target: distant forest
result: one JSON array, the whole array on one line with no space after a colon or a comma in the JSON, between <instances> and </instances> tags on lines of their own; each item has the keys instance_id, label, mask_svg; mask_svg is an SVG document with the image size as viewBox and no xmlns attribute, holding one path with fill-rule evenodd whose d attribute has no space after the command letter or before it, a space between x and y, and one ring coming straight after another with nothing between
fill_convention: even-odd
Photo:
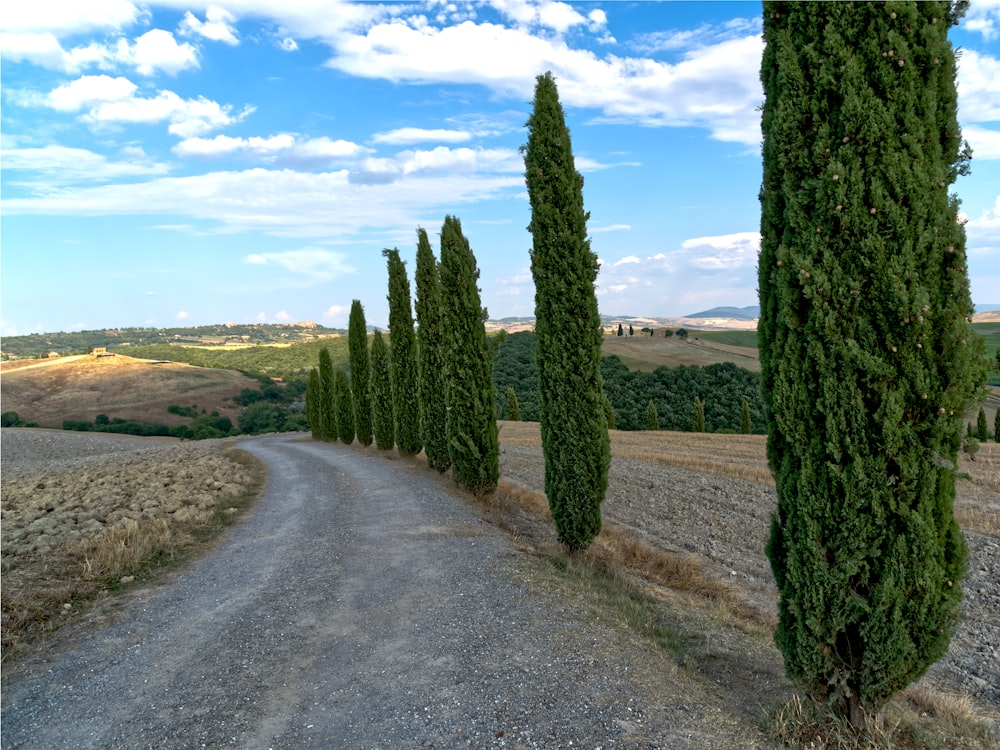
<instances>
[{"instance_id":1,"label":"distant forest","mask_svg":"<svg viewBox=\"0 0 1000 750\"><path fill-rule=\"evenodd\" d=\"M705 409L705 430L711 432L739 432L741 427L741 407L744 400L748 403L753 433L762 433L766 430L759 393L760 375L728 363L699 366L660 367L652 372L630 371L617 356L605 356L601 361L604 390L613 408L616 428L622 430L643 430L647 428L647 411L650 400L655 404L660 429L676 431L692 431L694 427L694 399L700 397ZM506 388L513 387L522 418L527 421L539 421L539 412L537 367L535 361L536 336L529 331L510 334L500 347L494 363L494 377L498 417L507 418Z\"/></svg>"}]
</instances>

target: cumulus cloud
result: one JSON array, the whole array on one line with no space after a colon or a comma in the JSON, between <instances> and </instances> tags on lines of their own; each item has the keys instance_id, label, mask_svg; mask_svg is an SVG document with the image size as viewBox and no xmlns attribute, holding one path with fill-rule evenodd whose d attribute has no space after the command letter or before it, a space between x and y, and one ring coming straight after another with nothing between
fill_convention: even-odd
<instances>
[{"instance_id":1,"label":"cumulus cloud","mask_svg":"<svg viewBox=\"0 0 1000 750\"><path fill-rule=\"evenodd\" d=\"M440 146L430 150L408 150L400 152L393 157L366 158L351 170L351 181L358 184L388 184L408 176L436 174L449 174L486 172L519 173L523 171L523 162L519 153L515 149L452 148Z\"/></svg>"},{"instance_id":2,"label":"cumulus cloud","mask_svg":"<svg viewBox=\"0 0 1000 750\"><path fill-rule=\"evenodd\" d=\"M254 108L248 106L237 112L229 105L221 105L204 97L185 100L170 90L160 90L155 97L135 96L138 87L127 78L99 75L82 77L51 91L46 100L48 106L63 112L75 112L86 110L80 117L82 121L96 128L123 123L145 123L169 122L168 132L182 138L196 137L240 121L253 112Z\"/></svg>"},{"instance_id":3,"label":"cumulus cloud","mask_svg":"<svg viewBox=\"0 0 1000 750\"><path fill-rule=\"evenodd\" d=\"M977 125L967 125L962 128L962 134L972 147L974 160L989 160L1000 159L1000 131L987 128Z\"/></svg>"},{"instance_id":4,"label":"cumulus cloud","mask_svg":"<svg viewBox=\"0 0 1000 750\"><path fill-rule=\"evenodd\" d=\"M969 9L963 23L963 27L969 31L980 33L986 41L990 41L1000 36L1000 0L979 0L970 4Z\"/></svg>"},{"instance_id":5,"label":"cumulus cloud","mask_svg":"<svg viewBox=\"0 0 1000 750\"><path fill-rule=\"evenodd\" d=\"M236 155L256 159L265 163L286 166L309 167L322 167L361 157L371 150L347 140L333 140L327 137L301 139L295 134L286 133L268 137L251 137L247 138L218 135L213 138L189 138L176 145L173 150L178 156L189 158L218 158Z\"/></svg>"},{"instance_id":6,"label":"cumulus cloud","mask_svg":"<svg viewBox=\"0 0 1000 750\"><path fill-rule=\"evenodd\" d=\"M994 122L1000 120L1000 59L989 55L979 53L974 50L964 50L958 61L958 73L957 80L959 96L959 112L961 121L975 123Z\"/></svg>"},{"instance_id":7,"label":"cumulus cloud","mask_svg":"<svg viewBox=\"0 0 1000 750\"><path fill-rule=\"evenodd\" d=\"M618 267L624 265L635 264L639 264L641 261L637 256L631 255L622 258L614 263L612 267Z\"/></svg>"},{"instance_id":8,"label":"cumulus cloud","mask_svg":"<svg viewBox=\"0 0 1000 750\"><path fill-rule=\"evenodd\" d=\"M226 9L215 6L209 6L205 13L205 22L201 21L190 11L186 12L179 28L184 35L197 35L213 41L219 41L231 45L237 45L239 41L235 26L236 17Z\"/></svg>"},{"instance_id":9,"label":"cumulus cloud","mask_svg":"<svg viewBox=\"0 0 1000 750\"><path fill-rule=\"evenodd\" d=\"M588 229L591 234L619 231L626 231L631 230L631 226L627 224L614 224L602 227L594 227Z\"/></svg>"},{"instance_id":10,"label":"cumulus cloud","mask_svg":"<svg viewBox=\"0 0 1000 750\"><path fill-rule=\"evenodd\" d=\"M126 0L87 0L87 2L60 2L57 8L46 2L5 3L2 12L2 26L9 32L51 32L59 36L83 33L98 30L119 29L132 25L145 14L136 3Z\"/></svg>"},{"instance_id":11,"label":"cumulus cloud","mask_svg":"<svg viewBox=\"0 0 1000 750\"><path fill-rule=\"evenodd\" d=\"M712 271L733 269L742 267L755 266L760 247L760 232L743 232L733 234L695 238L684 241L680 247L688 254L688 263L695 268Z\"/></svg>"},{"instance_id":12,"label":"cumulus cloud","mask_svg":"<svg viewBox=\"0 0 1000 750\"><path fill-rule=\"evenodd\" d=\"M558 80L563 105L598 109L603 120L639 123L656 126L695 126L708 128L714 138L756 146L760 141L758 106L762 98L758 73L763 44L758 33L735 34L685 53L675 64L652 59L609 56L602 59L589 50L572 48L563 41L543 38L522 27L512 28L492 23L467 22L443 28L428 26L417 27L397 22L376 23L365 31L342 34L327 65L356 76L410 82L478 83L509 97L525 100L532 97L535 76L541 70L552 70ZM521 11L513 4L506 9L516 19Z\"/></svg>"},{"instance_id":13,"label":"cumulus cloud","mask_svg":"<svg viewBox=\"0 0 1000 750\"><path fill-rule=\"evenodd\" d=\"M326 283L355 272L354 268L347 263L348 256L344 253L313 247L306 247L298 250L268 253L258 253L247 255L243 262L253 265L275 265L297 276L305 277L301 285L312 286Z\"/></svg>"}]
</instances>

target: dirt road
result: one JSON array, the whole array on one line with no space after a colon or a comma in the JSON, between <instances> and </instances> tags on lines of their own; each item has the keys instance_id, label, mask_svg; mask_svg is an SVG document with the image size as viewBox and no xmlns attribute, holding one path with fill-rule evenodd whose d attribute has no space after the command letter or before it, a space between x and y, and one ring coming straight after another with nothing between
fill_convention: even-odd
<instances>
[{"instance_id":1,"label":"dirt road","mask_svg":"<svg viewBox=\"0 0 1000 750\"><path fill-rule=\"evenodd\" d=\"M532 572L507 536L482 520L477 509L446 491L447 481L417 466L345 447L278 436L245 441L242 446L266 462L270 479L259 504L217 549L165 585L139 592L126 601L111 622L96 628L86 622L61 630L43 655L29 657L4 674L2 737L3 748L451 748L619 748L750 748L766 746L753 717L732 708L720 691L617 625L582 616L556 591L533 583Z\"/></svg>"}]
</instances>

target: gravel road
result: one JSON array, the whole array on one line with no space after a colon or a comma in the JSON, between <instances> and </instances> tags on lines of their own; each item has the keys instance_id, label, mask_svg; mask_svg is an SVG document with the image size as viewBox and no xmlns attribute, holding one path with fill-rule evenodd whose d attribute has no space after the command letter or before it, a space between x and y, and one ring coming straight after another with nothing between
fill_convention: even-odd
<instances>
[{"instance_id":1,"label":"gravel road","mask_svg":"<svg viewBox=\"0 0 1000 750\"><path fill-rule=\"evenodd\" d=\"M27 657L4 674L2 744L4 748L510 748L752 748L768 746L751 717L730 705L722 692L617 625L581 615L559 591L538 583L507 535L484 521L477 510L446 490L447 481L408 461L391 462L373 453L281 436L248 440L241 445L266 463L270 479L260 502L214 551L163 585L138 591L121 603L112 620L97 627L87 620L57 632L43 653Z\"/></svg>"}]
</instances>

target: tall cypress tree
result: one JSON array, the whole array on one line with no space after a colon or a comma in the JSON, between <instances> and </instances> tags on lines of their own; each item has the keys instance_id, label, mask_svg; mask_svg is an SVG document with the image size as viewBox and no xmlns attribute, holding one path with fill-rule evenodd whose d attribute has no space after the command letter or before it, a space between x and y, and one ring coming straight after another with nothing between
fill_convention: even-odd
<instances>
[{"instance_id":1,"label":"tall cypress tree","mask_svg":"<svg viewBox=\"0 0 1000 750\"><path fill-rule=\"evenodd\" d=\"M420 420L422 441L429 466L443 473L450 465L446 427L445 358L445 346L442 313L441 287L437 262L432 251L426 230L419 228L418 233L415 280L417 296L415 302L417 329Z\"/></svg>"},{"instance_id":2,"label":"tall cypress tree","mask_svg":"<svg viewBox=\"0 0 1000 750\"><path fill-rule=\"evenodd\" d=\"M499 477L499 453L494 386L492 379L492 356L485 332L486 309L482 307L478 285L479 272L473 253L457 218L446 215L441 234L441 271L440 276L446 345L445 349L448 447L454 480L461 486L478 494L490 493L496 488Z\"/></svg>"},{"instance_id":3,"label":"tall cypress tree","mask_svg":"<svg viewBox=\"0 0 1000 750\"><path fill-rule=\"evenodd\" d=\"M752 434L752 426L748 400L744 399L741 404L741 434Z\"/></svg>"},{"instance_id":4,"label":"tall cypress tree","mask_svg":"<svg viewBox=\"0 0 1000 750\"><path fill-rule=\"evenodd\" d=\"M367 329L363 306L356 298L352 303L349 320L349 354L351 373L350 382L357 439L364 446L370 445L372 441L371 407L370 400L370 366Z\"/></svg>"},{"instance_id":5,"label":"tall cypress tree","mask_svg":"<svg viewBox=\"0 0 1000 750\"><path fill-rule=\"evenodd\" d=\"M693 411L693 432L703 433L706 429L704 402L697 395L694 399L692 413Z\"/></svg>"},{"instance_id":6,"label":"tall cypress tree","mask_svg":"<svg viewBox=\"0 0 1000 750\"><path fill-rule=\"evenodd\" d=\"M953 514L955 470L964 413L982 381L981 355L966 320L972 313L962 225L957 221L958 201L948 190L969 159L958 128L955 56L946 32L964 9L945 2L829 3L764 2L763 185L759 271L762 389L768 426L768 459L776 480L778 502L767 550L780 594L777 640L789 675L816 699L829 702L856 727L945 653L959 611L967 549Z\"/></svg>"},{"instance_id":7,"label":"tall cypress tree","mask_svg":"<svg viewBox=\"0 0 1000 750\"><path fill-rule=\"evenodd\" d=\"M983 443L987 442L989 435L987 418L983 407L980 407L977 418L976 437Z\"/></svg>"},{"instance_id":8,"label":"tall cypress tree","mask_svg":"<svg viewBox=\"0 0 1000 750\"><path fill-rule=\"evenodd\" d=\"M331 357L329 351L325 347L319 351L320 414L320 439L325 440L336 439L337 435L335 381Z\"/></svg>"},{"instance_id":9,"label":"tall cypress tree","mask_svg":"<svg viewBox=\"0 0 1000 750\"><path fill-rule=\"evenodd\" d=\"M652 431L659 431L659 425L657 409L654 400L650 399L647 406L647 420L646 429Z\"/></svg>"},{"instance_id":10,"label":"tall cypress tree","mask_svg":"<svg viewBox=\"0 0 1000 750\"><path fill-rule=\"evenodd\" d=\"M590 248L586 225L589 215L583 207L583 179L575 167L571 141L553 76L549 72L537 78L532 113L527 123L528 143L522 148L531 212L529 230L532 235L531 267L534 280L541 432L545 465L545 489L560 542L573 551L585 549L601 529L600 505L606 492L610 453L607 420L604 412L600 357L602 331L594 287L598 270L597 258Z\"/></svg>"},{"instance_id":11,"label":"tall cypress tree","mask_svg":"<svg viewBox=\"0 0 1000 750\"><path fill-rule=\"evenodd\" d=\"M374 332L371 348L371 370L372 376L370 386L373 431L376 447L382 450L391 450L394 445L394 416L389 355L384 339L380 331Z\"/></svg>"},{"instance_id":12,"label":"tall cypress tree","mask_svg":"<svg viewBox=\"0 0 1000 750\"><path fill-rule=\"evenodd\" d=\"M352 392L350 383L346 372L341 368L337 368L335 372L335 387L338 435L341 441L346 444L350 444L354 441L356 434Z\"/></svg>"},{"instance_id":13,"label":"tall cypress tree","mask_svg":"<svg viewBox=\"0 0 1000 750\"><path fill-rule=\"evenodd\" d=\"M398 248L384 250L383 254L387 259L390 338L390 365L394 419L395 442L401 455L415 455L421 450L417 355L409 284L404 263L400 258Z\"/></svg>"},{"instance_id":14,"label":"tall cypress tree","mask_svg":"<svg viewBox=\"0 0 1000 750\"><path fill-rule=\"evenodd\" d=\"M308 421L313 439L321 439L322 431L321 391L319 375L317 368L313 367L310 371L306 392L306 412Z\"/></svg>"},{"instance_id":15,"label":"tall cypress tree","mask_svg":"<svg viewBox=\"0 0 1000 750\"><path fill-rule=\"evenodd\" d=\"M507 419L511 421L521 421L522 417L516 393L512 386L507 386L506 391L506 403Z\"/></svg>"}]
</instances>

